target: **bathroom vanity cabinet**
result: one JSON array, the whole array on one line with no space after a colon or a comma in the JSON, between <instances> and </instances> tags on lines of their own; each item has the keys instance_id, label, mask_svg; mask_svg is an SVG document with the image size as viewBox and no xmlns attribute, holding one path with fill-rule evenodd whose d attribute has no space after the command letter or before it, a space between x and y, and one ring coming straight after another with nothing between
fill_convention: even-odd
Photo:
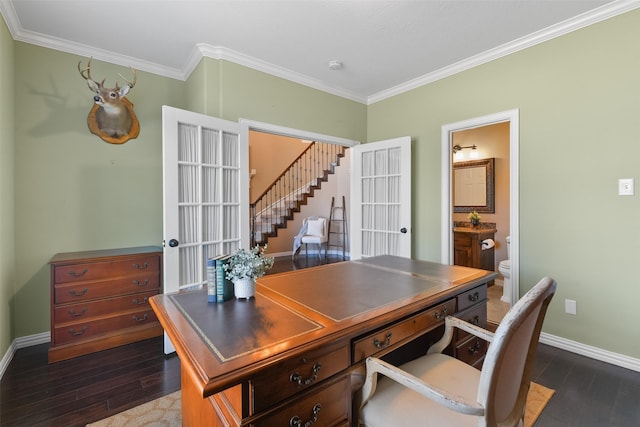
<instances>
[{"instance_id":1,"label":"bathroom vanity cabinet","mask_svg":"<svg viewBox=\"0 0 640 427\"><path fill-rule=\"evenodd\" d=\"M492 228L482 229L458 227L454 229L454 265L457 265L482 269L491 271L495 271L495 248L482 250L482 241L486 239L495 239L496 229Z\"/></svg>"}]
</instances>

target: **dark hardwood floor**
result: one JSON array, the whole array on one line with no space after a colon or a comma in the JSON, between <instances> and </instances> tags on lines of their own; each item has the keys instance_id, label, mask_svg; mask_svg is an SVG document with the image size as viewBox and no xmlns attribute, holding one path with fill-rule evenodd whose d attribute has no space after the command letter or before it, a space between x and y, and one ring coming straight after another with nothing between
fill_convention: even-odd
<instances>
[{"instance_id":1,"label":"dark hardwood floor","mask_svg":"<svg viewBox=\"0 0 640 427\"><path fill-rule=\"evenodd\" d=\"M52 364L47 363L48 343L18 350L0 382L0 426L82 426L178 390L180 386L179 359L175 356L164 356L160 337ZM623 427L640 426L640 373L601 362L545 345L539 345L533 380L556 391L551 400L538 420L536 427L574 426L579 427ZM298 257L293 264L289 257L277 259L272 273L319 264L316 256L307 258L303 255ZM328 262L342 261L338 257Z\"/></svg>"}]
</instances>

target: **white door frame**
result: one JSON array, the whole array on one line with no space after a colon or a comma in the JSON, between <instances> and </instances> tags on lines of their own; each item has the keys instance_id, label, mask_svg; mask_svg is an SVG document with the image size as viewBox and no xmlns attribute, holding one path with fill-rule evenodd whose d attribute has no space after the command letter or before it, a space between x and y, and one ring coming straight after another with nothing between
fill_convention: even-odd
<instances>
[{"instance_id":1,"label":"white door frame","mask_svg":"<svg viewBox=\"0 0 640 427\"><path fill-rule=\"evenodd\" d=\"M453 264L453 232L451 177L451 172L453 155L452 148L452 133L458 131L480 127L503 122L510 122L510 226L509 233L510 237L511 283L512 288L510 305L514 304L519 298L519 109L515 109L448 124L442 125L441 136L441 151L442 155L441 170L441 263L448 264Z\"/></svg>"}]
</instances>

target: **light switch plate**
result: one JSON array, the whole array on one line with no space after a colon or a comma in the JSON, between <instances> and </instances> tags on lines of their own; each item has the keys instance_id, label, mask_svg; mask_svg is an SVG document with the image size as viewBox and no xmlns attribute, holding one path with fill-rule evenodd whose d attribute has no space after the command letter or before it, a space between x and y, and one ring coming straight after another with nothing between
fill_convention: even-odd
<instances>
[{"instance_id":1,"label":"light switch plate","mask_svg":"<svg viewBox=\"0 0 640 427\"><path fill-rule=\"evenodd\" d=\"M627 179L619 179L618 182L618 195L634 195L634 180L633 178L629 178Z\"/></svg>"}]
</instances>

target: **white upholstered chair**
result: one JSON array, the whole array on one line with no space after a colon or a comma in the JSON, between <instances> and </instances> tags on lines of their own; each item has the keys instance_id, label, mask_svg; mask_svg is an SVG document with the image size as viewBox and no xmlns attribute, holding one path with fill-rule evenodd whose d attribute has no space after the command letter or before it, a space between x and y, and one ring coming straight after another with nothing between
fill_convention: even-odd
<instances>
[{"instance_id":1,"label":"white upholstered chair","mask_svg":"<svg viewBox=\"0 0 640 427\"><path fill-rule=\"evenodd\" d=\"M322 249L324 246L325 259L327 255L328 227L328 222L327 218L321 217L311 217L305 219L303 223L303 228L306 224L306 230L301 238L301 243L305 245L305 255L308 256L308 244L314 244L318 245L318 257L322 257Z\"/></svg>"},{"instance_id":2,"label":"white upholstered chair","mask_svg":"<svg viewBox=\"0 0 640 427\"><path fill-rule=\"evenodd\" d=\"M545 277L521 298L508 312L494 333L450 316L445 319L445 332L443 338L432 346L426 355L397 367L375 358L369 357L366 362L366 379L364 385L359 424L371 427L382 426L440 426L454 427L465 426L522 426L527 395L539 337L547 307L555 292L557 284L553 279ZM450 356L440 353L449 345L455 328L459 328L490 342L482 369L478 370Z\"/></svg>"}]
</instances>

